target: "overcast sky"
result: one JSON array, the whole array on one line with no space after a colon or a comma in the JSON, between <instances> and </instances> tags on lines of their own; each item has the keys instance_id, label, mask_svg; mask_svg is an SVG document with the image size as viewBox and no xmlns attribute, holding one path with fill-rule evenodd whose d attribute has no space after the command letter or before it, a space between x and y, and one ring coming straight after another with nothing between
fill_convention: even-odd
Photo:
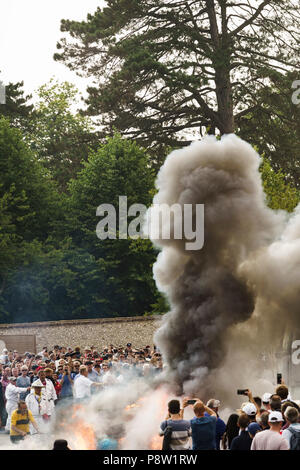
<instances>
[{"instance_id":1,"label":"overcast sky","mask_svg":"<svg viewBox=\"0 0 300 470\"><path fill-rule=\"evenodd\" d=\"M61 81L66 80L73 82L83 92L86 82L78 77L63 65L54 61L53 56L56 50L56 44L62 35L60 31L60 19L85 20L88 13L93 13L97 7L105 4L104 0L53 0L49 1L41 0L0 0L0 79L5 83L11 82L24 81L24 87L27 93L31 93L41 85L47 82L53 76Z\"/></svg>"}]
</instances>

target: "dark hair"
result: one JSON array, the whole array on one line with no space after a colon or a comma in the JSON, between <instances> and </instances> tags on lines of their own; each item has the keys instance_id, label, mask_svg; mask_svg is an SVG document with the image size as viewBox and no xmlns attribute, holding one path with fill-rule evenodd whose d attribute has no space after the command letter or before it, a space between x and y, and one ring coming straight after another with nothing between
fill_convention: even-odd
<instances>
[{"instance_id":1,"label":"dark hair","mask_svg":"<svg viewBox=\"0 0 300 470\"><path fill-rule=\"evenodd\" d=\"M68 446L68 442L66 440L60 439L61 440L56 440L53 445L53 449L51 450L70 450Z\"/></svg>"},{"instance_id":2,"label":"dark hair","mask_svg":"<svg viewBox=\"0 0 300 470\"><path fill-rule=\"evenodd\" d=\"M265 410L262 414L261 412L260 419L263 429L268 429L269 427L268 421L269 415L270 414L266 411Z\"/></svg>"},{"instance_id":3,"label":"dark hair","mask_svg":"<svg viewBox=\"0 0 300 470\"><path fill-rule=\"evenodd\" d=\"M230 449L231 443L234 437L238 436L239 432L239 427L237 426L238 418L239 418L238 414L234 413L229 416L226 427L226 433L228 442L228 446Z\"/></svg>"},{"instance_id":4,"label":"dark hair","mask_svg":"<svg viewBox=\"0 0 300 470\"><path fill-rule=\"evenodd\" d=\"M276 389L276 395L277 395L283 400L287 399L288 395L288 388L284 385L279 385Z\"/></svg>"},{"instance_id":5,"label":"dark hair","mask_svg":"<svg viewBox=\"0 0 300 470\"><path fill-rule=\"evenodd\" d=\"M179 400L171 400L168 404L168 409L170 413L171 414L178 414L180 411L180 404Z\"/></svg>"},{"instance_id":6,"label":"dark hair","mask_svg":"<svg viewBox=\"0 0 300 470\"><path fill-rule=\"evenodd\" d=\"M270 406L272 411L281 411L281 399L279 395L272 395L270 399Z\"/></svg>"},{"instance_id":7,"label":"dark hair","mask_svg":"<svg viewBox=\"0 0 300 470\"><path fill-rule=\"evenodd\" d=\"M244 429L248 426L250 422L250 418L244 413L242 413L239 417L237 422L238 426L242 429Z\"/></svg>"},{"instance_id":8,"label":"dark hair","mask_svg":"<svg viewBox=\"0 0 300 470\"><path fill-rule=\"evenodd\" d=\"M255 397L254 398L255 403L259 406L260 409L262 405L262 401L260 397L257 396Z\"/></svg>"},{"instance_id":9,"label":"dark hair","mask_svg":"<svg viewBox=\"0 0 300 470\"><path fill-rule=\"evenodd\" d=\"M288 406L292 407L297 409L298 413L300 411L299 406L295 403L291 401L287 401L282 404L281 409L282 413L284 414Z\"/></svg>"}]
</instances>

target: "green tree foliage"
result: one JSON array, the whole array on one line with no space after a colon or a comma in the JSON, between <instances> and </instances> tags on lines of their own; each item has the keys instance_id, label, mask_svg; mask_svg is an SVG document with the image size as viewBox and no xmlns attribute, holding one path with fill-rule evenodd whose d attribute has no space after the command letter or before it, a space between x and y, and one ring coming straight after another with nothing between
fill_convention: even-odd
<instances>
[{"instance_id":1,"label":"green tree foliage","mask_svg":"<svg viewBox=\"0 0 300 470\"><path fill-rule=\"evenodd\" d=\"M4 198L13 197L13 204L10 204L11 212L10 211L11 222L15 227L16 234L26 241L32 240L34 238L45 240L52 229L52 225L57 216L60 205L59 198L56 188L43 167L23 139L20 131L12 127L6 119L2 118L0 121L0 196ZM22 201L22 203L17 204L16 201Z\"/></svg>"},{"instance_id":2,"label":"green tree foliage","mask_svg":"<svg viewBox=\"0 0 300 470\"><path fill-rule=\"evenodd\" d=\"M71 84L67 82L59 83L52 80L47 84L42 86L38 91L39 100L36 104L34 118L32 123L33 130L29 138L30 145L37 153L39 158L50 171L52 176L58 183L60 189L65 191L68 181L72 178L74 178L82 166L82 161L87 160L90 145L95 141L96 136L93 136L93 126L89 118L82 116L74 107L79 105L79 99L78 90Z\"/></svg>"},{"instance_id":3,"label":"green tree foliage","mask_svg":"<svg viewBox=\"0 0 300 470\"><path fill-rule=\"evenodd\" d=\"M300 183L300 106L292 102L292 93L296 91L290 86L300 77L297 73L289 73L286 75L279 72L273 72L270 76L270 87L261 90L253 99L254 103L253 108L247 113L241 116L238 122L238 134L257 148L258 152L265 155L271 163L273 168L277 171L283 170L287 180L293 182L298 188ZM278 193L283 184L279 184Z\"/></svg>"},{"instance_id":4,"label":"green tree foliage","mask_svg":"<svg viewBox=\"0 0 300 470\"><path fill-rule=\"evenodd\" d=\"M267 202L270 208L276 210L285 210L288 212L292 212L300 202L300 194L299 190L294 187L291 183L287 183L285 175L282 171L275 172L272 168L269 161L264 157L260 170L261 172L264 190L266 194Z\"/></svg>"},{"instance_id":5,"label":"green tree foliage","mask_svg":"<svg viewBox=\"0 0 300 470\"><path fill-rule=\"evenodd\" d=\"M0 117L6 117L14 127L18 127L23 131L29 131L31 122L30 120L33 114L33 104L29 104L32 97L31 95L25 95L23 90L24 82L18 82L16 83L10 83L7 85L5 90L6 100L5 104L0 104Z\"/></svg>"},{"instance_id":6,"label":"green tree foliage","mask_svg":"<svg viewBox=\"0 0 300 470\"><path fill-rule=\"evenodd\" d=\"M0 199L0 249L4 251L0 259L0 322L13 322L138 315L166 309L165 302L156 289L152 274L152 267L156 254L149 240L99 240L96 235L96 226L100 219L96 215L96 209L102 203L110 203L118 207L118 196L123 194L128 196L128 206L136 202L151 205L154 188L154 174L145 151L134 143L123 139L117 135L91 154L78 176L70 182L67 194L61 198L40 163L22 139L21 133L9 126L8 121L2 120L0 127L1 176Z\"/></svg>"},{"instance_id":7,"label":"green tree foliage","mask_svg":"<svg viewBox=\"0 0 300 470\"><path fill-rule=\"evenodd\" d=\"M152 276L152 265L155 259L155 253L149 240L115 239L98 240L95 230L99 220L96 216L96 208L103 203L113 204L118 214L119 204L119 195L127 195L128 207L136 202L150 207L154 185L154 176L146 152L133 142L127 141L116 135L96 152L92 153L84 168L70 186L70 232L76 245L83 249L89 246L89 253L96 258L104 276L102 287L106 293L106 304L102 302L99 310L104 316L118 313L120 315L140 315L149 310L158 296Z\"/></svg>"},{"instance_id":8,"label":"green tree foliage","mask_svg":"<svg viewBox=\"0 0 300 470\"><path fill-rule=\"evenodd\" d=\"M89 88L88 112L99 117L105 134L112 134L114 127L124 135L138 139L146 146L157 144L176 146L189 144L189 135L194 134L197 138L201 132L208 128L212 134L218 129L221 134L234 131L242 116L247 115L256 104L257 96L264 97L264 90L269 90L271 74L275 71L286 73L291 70L299 71L299 41L300 3L290 0L230 1L226 0L108 0L106 7L88 16L86 21L62 20L61 31L70 34L58 43L55 58L77 72L93 78L96 86Z\"/></svg>"}]
</instances>

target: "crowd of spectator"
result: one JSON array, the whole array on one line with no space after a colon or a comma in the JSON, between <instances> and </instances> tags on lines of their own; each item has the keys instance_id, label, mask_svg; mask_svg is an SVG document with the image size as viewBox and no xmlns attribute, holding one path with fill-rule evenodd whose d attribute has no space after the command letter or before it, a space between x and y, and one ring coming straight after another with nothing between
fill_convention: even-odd
<instances>
[{"instance_id":1,"label":"crowd of spectator","mask_svg":"<svg viewBox=\"0 0 300 470\"><path fill-rule=\"evenodd\" d=\"M162 370L162 361L160 352L154 348L147 346L141 349L134 349L130 342L125 347L112 345L99 351L95 346L86 346L82 351L80 347L73 348L56 345L50 351L46 346L37 355L26 351L23 355L16 351L3 350L0 356L0 428L2 432L10 433L11 442L18 442L29 432L33 434L38 432L50 422L56 406L60 405L66 400L81 401L88 398L99 389L122 381L131 371L139 376L146 376L155 375Z\"/></svg>"},{"instance_id":2,"label":"crowd of spectator","mask_svg":"<svg viewBox=\"0 0 300 470\"><path fill-rule=\"evenodd\" d=\"M120 383L126 379L131 372L140 377L150 377L160 373L163 367L161 353L155 348L147 347L135 350L130 342L125 347L112 345L99 351L95 346L80 348L63 347L56 345L50 350L45 346L37 355L26 351L23 355L16 351L3 350L0 356L0 431L9 433L11 442L17 443L29 433L34 434L46 429L50 423L56 407L67 401L82 402L104 387ZM245 395L246 400L241 407L229 416L226 423L219 415L221 406L219 399L210 399L206 404L198 398L184 398L181 405L178 399L169 401L167 417L161 424L162 448L172 450L300 450L300 411L299 404L291 399L287 386L283 382L271 393L266 392L260 397L254 397L249 389L238 391ZM189 405L193 407L194 418L184 420L184 412Z\"/></svg>"},{"instance_id":3,"label":"crowd of spectator","mask_svg":"<svg viewBox=\"0 0 300 470\"><path fill-rule=\"evenodd\" d=\"M181 405L179 400L171 400L168 404L168 412L166 420L162 422L160 435L164 436L163 449L178 450L238 450L300 450L300 409L298 403L294 402L289 395L288 387L283 383L278 385L274 393L264 393L262 397L253 397L252 393L248 388L243 392L248 399L236 412L230 415L226 423L219 417L220 401L216 399L209 400L206 405L198 398L192 399L185 398ZM190 420L184 419L184 411L187 406L193 406L194 418Z\"/></svg>"}]
</instances>

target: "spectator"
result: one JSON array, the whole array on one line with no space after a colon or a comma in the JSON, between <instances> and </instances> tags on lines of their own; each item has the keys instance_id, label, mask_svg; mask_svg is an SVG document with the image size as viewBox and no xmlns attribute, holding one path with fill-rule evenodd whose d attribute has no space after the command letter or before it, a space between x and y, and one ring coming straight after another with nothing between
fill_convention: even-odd
<instances>
[{"instance_id":1,"label":"spectator","mask_svg":"<svg viewBox=\"0 0 300 470\"><path fill-rule=\"evenodd\" d=\"M248 425L248 429L247 429L249 434L251 438L252 440L258 431L259 433L262 430L258 423L257 422L253 422Z\"/></svg>"},{"instance_id":2,"label":"spectator","mask_svg":"<svg viewBox=\"0 0 300 470\"><path fill-rule=\"evenodd\" d=\"M163 435L167 427L170 427L172 430L170 446L170 450L186 450L190 448L190 444L191 426L189 421L183 419L183 408L181 409L179 400L171 400L168 404L168 414L166 420L162 422L160 426L161 430L161 435Z\"/></svg>"},{"instance_id":3,"label":"spectator","mask_svg":"<svg viewBox=\"0 0 300 470\"><path fill-rule=\"evenodd\" d=\"M263 394L262 399L262 405L265 410L270 411L271 409L270 405L270 401L272 394L267 392Z\"/></svg>"},{"instance_id":4,"label":"spectator","mask_svg":"<svg viewBox=\"0 0 300 470\"><path fill-rule=\"evenodd\" d=\"M54 443L52 451L53 450L70 450L70 448L68 446L68 442L66 440L60 439L61 440L56 440Z\"/></svg>"},{"instance_id":5,"label":"spectator","mask_svg":"<svg viewBox=\"0 0 300 470\"><path fill-rule=\"evenodd\" d=\"M210 399L207 403L207 407L211 409L215 412L217 416L216 429L216 449L220 451L220 442L225 432L226 426L223 420L219 417L218 413L219 411L220 401L215 399ZM204 414L207 415L207 413Z\"/></svg>"},{"instance_id":6,"label":"spectator","mask_svg":"<svg viewBox=\"0 0 300 470\"><path fill-rule=\"evenodd\" d=\"M252 442L251 450L289 450L289 446L286 439L280 435L280 431L284 420L281 412L277 411L272 411L269 415L269 420L268 420L270 428L269 430L265 430L256 434Z\"/></svg>"},{"instance_id":7,"label":"spectator","mask_svg":"<svg viewBox=\"0 0 300 470\"><path fill-rule=\"evenodd\" d=\"M64 368L62 377L60 383L61 387L60 398L63 399L67 398L68 399L72 397L73 395L73 388L74 382L73 380L71 371L70 366L65 366Z\"/></svg>"},{"instance_id":8,"label":"spectator","mask_svg":"<svg viewBox=\"0 0 300 470\"><path fill-rule=\"evenodd\" d=\"M230 449L232 441L239 433L238 421L239 415L235 413L234 413L229 416L226 426L225 433L223 436L222 443L224 451L225 450Z\"/></svg>"},{"instance_id":9,"label":"spectator","mask_svg":"<svg viewBox=\"0 0 300 470\"><path fill-rule=\"evenodd\" d=\"M259 418L259 424L262 430L269 429L268 419L269 417L269 413L270 412L266 411L262 413L261 414Z\"/></svg>"},{"instance_id":10,"label":"spectator","mask_svg":"<svg viewBox=\"0 0 300 470\"><path fill-rule=\"evenodd\" d=\"M6 389L5 395L6 399L6 407L7 415L6 430L10 432L11 418L12 414L18 407L19 397L20 393L28 391L30 391L30 387L26 388L18 387L16 385L16 377L10 377L9 383Z\"/></svg>"},{"instance_id":11,"label":"spectator","mask_svg":"<svg viewBox=\"0 0 300 470\"><path fill-rule=\"evenodd\" d=\"M283 430L282 434L282 438L283 437L287 440L289 448L291 448L291 439L293 435L297 435L298 432L299 438L300 440L300 431L299 414L298 410L294 407L288 406L285 411L284 415L287 421L288 427L287 429Z\"/></svg>"},{"instance_id":12,"label":"spectator","mask_svg":"<svg viewBox=\"0 0 300 470\"><path fill-rule=\"evenodd\" d=\"M216 450L216 441L215 437L216 433L216 426L217 416L215 412L211 409L204 405L204 403L200 400L196 399L193 409L194 409L195 417L191 420L192 438L192 446L193 450ZM204 416L206 411L209 416Z\"/></svg>"},{"instance_id":13,"label":"spectator","mask_svg":"<svg viewBox=\"0 0 300 470\"><path fill-rule=\"evenodd\" d=\"M29 377L28 374L28 367L25 365L24 364L21 368L21 375L17 377L16 385L17 387L26 388L30 387L31 386L31 382ZM25 400L27 395L28 395L29 391L28 391L24 393L20 393L20 400L23 401Z\"/></svg>"},{"instance_id":14,"label":"spectator","mask_svg":"<svg viewBox=\"0 0 300 470\"><path fill-rule=\"evenodd\" d=\"M280 384L276 389L276 395L278 395L281 399L281 403L283 403L288 400L289 391L287 386L283 384Z\"/></svg>"},{"instance_id":15,"label":"spectator","mask_svg":"<svg viewBox=\"0 0 300 470\"><path fill-rule=\"evenodd\" d=\"M250 450L252 442L252 440L247 430L248 426L250 423L249 415L248 417L246 414L242 413L238 418L238 422L237 422L239 429L240 427L240 432L238 436L233 439L230 448L230 450Z\"/></svg>"},{"instance_id":16,"label":"spectator","mask_svg":"<svg viewBox=\"0 0 300 470\"><path fill-rule=\"evenodd\" d=\"M270 401L270 407L271 411L280 411L281 413L281 397L275 394L271 396Z\"/></svg>"},{"instance_id":17,"label":"spectator","mask_svg":"<svg viewBox=\"0 0 300 470\"><path fill-rule=\"evenodd\" d=\"M250 422L254 422L256 421L256 417L257 409L253 403L246 403L242 408L242 412L246 414L249 418Z\"/></svg>"},{"instance_id":18,"label":"spectator","mask_svg":"<svg viewBox=\"0 0 300 470\"><path fill-rule=\"evenodd\" d=\"M74 397L78 400L76 401L81 401L86 398L89 398L91 395L91 389L92 385L95 385L100 386L100 384L96 384L89 379L88 378L88 371L86 366L81 364L80 369L80 373L79 377L75 379L74 386Z\"/></svg>"}]
</instances>

